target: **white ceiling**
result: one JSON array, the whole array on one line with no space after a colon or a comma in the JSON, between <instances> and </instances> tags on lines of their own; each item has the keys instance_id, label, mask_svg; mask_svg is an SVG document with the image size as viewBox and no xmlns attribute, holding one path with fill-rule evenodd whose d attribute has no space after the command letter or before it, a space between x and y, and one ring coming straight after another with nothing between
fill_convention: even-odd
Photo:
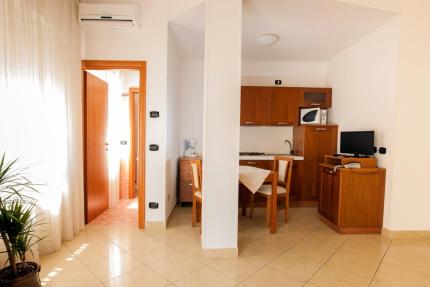
<instances>
[{"instance_id":1,"label":"white ceiling","mask_svg":"<svg viewBox=\"0 0 430 287\"><path fill-rule=\"evenodd\" d=\"M327 61L368 34L394 17L394 13L344 3L332 0L243 0L243 14L242 59L249 61L283 61L306 62L323 62ZM190 59L202 59L204 52L204 25L205 5L202 4L171 21L171 28L183 57ZM256 42L256 36L267 33L279 35L279 41L271 46L262 46Z\"/></svg>"}]
</instances>

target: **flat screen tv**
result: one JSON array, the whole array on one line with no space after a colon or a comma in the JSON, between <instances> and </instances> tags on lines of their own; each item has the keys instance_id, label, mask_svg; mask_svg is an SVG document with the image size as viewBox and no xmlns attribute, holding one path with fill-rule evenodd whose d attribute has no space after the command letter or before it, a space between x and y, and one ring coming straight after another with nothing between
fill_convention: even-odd
<instances>
[{"instance_id":1,"label":"flat screen tv","mask_svg":"<svg viewBox=\"0 0 430 287\"><path fill-rule=\"evenodd\" d=\"M364 155L365 156L374 155L374 131L347 131L341 132L340 147L340 152L343 154L353 154L356 156Z\"/></svg>"}]
</instances>

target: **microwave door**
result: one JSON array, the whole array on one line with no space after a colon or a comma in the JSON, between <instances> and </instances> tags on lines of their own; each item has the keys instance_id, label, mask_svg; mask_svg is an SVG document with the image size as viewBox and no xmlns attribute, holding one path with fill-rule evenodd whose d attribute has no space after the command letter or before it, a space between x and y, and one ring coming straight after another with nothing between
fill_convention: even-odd
<instances>
[{"instance_id":1,"label":"microwave door","mask_svg":"<svg viewBox=\"0 0 430 287\"><path fill-rule=\"evenodd\" d=\"M315 109L315 110L310 111L304 114L302 118L302 121L305 123L315 123L317 118L318 112L319 111Z\"/></svg>"}]
</instances>

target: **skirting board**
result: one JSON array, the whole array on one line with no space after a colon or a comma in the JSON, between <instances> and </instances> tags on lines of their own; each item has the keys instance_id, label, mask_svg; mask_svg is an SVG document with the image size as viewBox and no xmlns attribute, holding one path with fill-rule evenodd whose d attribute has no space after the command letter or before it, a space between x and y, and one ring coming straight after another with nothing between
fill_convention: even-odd
<instances>
[{"instance_id":1,"label":"skirting board","mask_svg":"<svg viewBox=\"0 0 430 287\"><path fill-rule=\"evenodd\" d=\"M223 249L203 249L203 253L208 256L216 258L233 258L238 257L238 248L227 248Z\"/></svg>"},{"instance_id":2,"label":"skirting board","mask_svg":"<svg viewBox=\"0 0 430 287\"><path fill-rule=\"evenodd\" d=\"M422 231L394 231L383 228L382 231L382 235L390 239L430 239L430 230Z\"/></svg>"}]
</instances>

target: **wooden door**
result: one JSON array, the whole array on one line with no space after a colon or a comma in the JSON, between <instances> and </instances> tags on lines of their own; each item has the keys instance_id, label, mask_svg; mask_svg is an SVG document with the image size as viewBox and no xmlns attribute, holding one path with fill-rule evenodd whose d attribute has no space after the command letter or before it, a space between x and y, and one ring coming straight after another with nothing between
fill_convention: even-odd
<instances>
[{"instance_id":1,"label":"wooden door","mask_svg":"<svg viewBox=\"0 0 430 287\"><path fill-rule=\"evenodd\" d=\"M241 125L267 125L267 95L271 91L266 87L259 87L243 86L241 90Z\"/></svg>"},{"instance_id":2,"label":"wooden door","mask_svg":"<svg viewBox=\"0 0 430 287\"><path fill-rule=\"evenodd\" d=\"M340 175L331 168L324 167L320 167L320 194L318 210L320 214L321 214L333 223L337 225L339 217L338 215L339 207L339 197L340 179Z\"/></svg>"},{"instance_id":3,"label":"wooden door","mask_svg":"<svg viewBox=\"0 0 430 287\"><path fill-rule=\"evenodd\" d=\"M267 117L269 125L282 126L291 126L298 125L299 113L299 88L279 87L274 87L270 88L271 92L267 97Z\"/></svg>"},{"instance_id":4,"label":"wooden door","mask_svg":"<svg viewBox=\"0 0 430 287\"><path fill-rule=\"evenodd\" d=\"M324 162L325 155L333 155L337 149L337 126L317 126L315 127L306 127L305 136L305 150L304 154L305 160L305 178L303 191L301 195L301 200L318 200L319 190L318 185L319 177L318 170L319 172L318 164Z\"/></svg>"},{"instance_id":5,"label":"wooden door","mask_svg":"<svg viewBox=\"0 0 430 287\"><path fill-rule=\"evenodd\" d=\"M108 84L88 72L84 72L84 113L85 169L85 219L86 223L90 222L108 208L108 176L107 153L108 148L106 139L108 112Z\"/></svg>"}]
</instances>

